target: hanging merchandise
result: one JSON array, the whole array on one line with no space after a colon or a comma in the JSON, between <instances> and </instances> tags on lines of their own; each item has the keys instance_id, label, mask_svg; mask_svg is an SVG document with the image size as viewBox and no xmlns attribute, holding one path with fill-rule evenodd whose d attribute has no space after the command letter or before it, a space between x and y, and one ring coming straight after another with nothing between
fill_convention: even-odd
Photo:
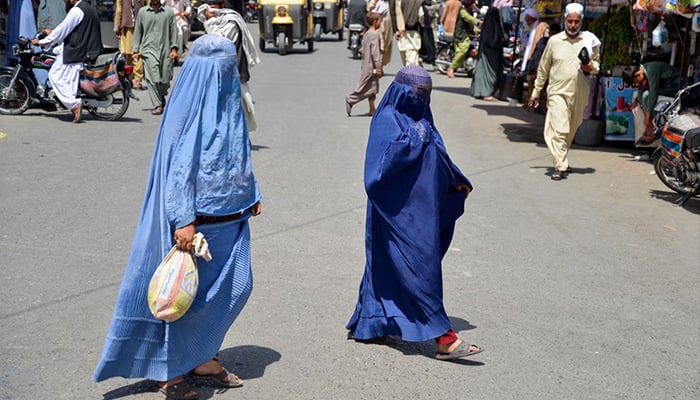
<instances>
[{"instance_id":1,"label":"hanging merchandise","mask_svg":"<svg viewBox=\"0 0 700 400\"><path fill-rule=\"evenodd\" d=\"M658 47L668 43L669 39L669 35L668 31L665 26L665 22L662 20L652 32L652 46Z\"/></svg>"},{"instance_id":2,"label":"hanging merchandise","mask_svg":"<svg viewBox=\"0 0 700 400\"><path fill-rule=\"evenodd\" d=\"M633 7L634 10L651 12L652 13L662 13L666 10L666 6L667 0L637 0Z\"/></svg>"},{"instance_id":3,"label":"hanging merchandise","mask_svg":"<svg viewBox=\"0 0 700 400\"><path fill-rule=\"evenodd\" d=\"M635 18L635 29L638 31L645 32L647 31L648 13L649 12L642 11L638 11L634 10Z\"/></svg>"},{"instance_id":4,"label":"hanging merchandise","mask_svg":"<svg viewBox=\"0 0 700 400\"><path fill-rule=\"evenodd\" d=\"M687 15L692 14L695 10L694 8L700 5L700 0L667 0L666 11L670 13L683 14Z\"/></svg>"},{"instance_id":5,"label":"hanging merchandise","mask_svg":"<svg viewBox=\"0 0 700 400\"><path fill-rule=\"evenodd\" d=\"M700 32L700 13L695 13L692 18L692 30L695 32Z\"/></svg>"}]
</instances>

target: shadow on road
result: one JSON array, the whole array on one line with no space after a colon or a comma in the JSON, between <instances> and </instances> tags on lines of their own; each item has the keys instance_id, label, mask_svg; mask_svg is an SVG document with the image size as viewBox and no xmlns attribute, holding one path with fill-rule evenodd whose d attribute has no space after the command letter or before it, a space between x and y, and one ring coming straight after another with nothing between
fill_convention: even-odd
<instances>
[{"instance_id":1,"label":"shadow on road","mask_svg":"<svg viewBox=\"0 0 700 400\"><path fill-rule=\"evenodd\" d=\"M434 91L440 91L450 93L458 94L467 95L471 96L471 92L470 88L457 86L457 87L450 86L446 87L442 86L435 86L431 89Z\"/></svg>"},{"instance_id":2,"label":"shadow on road","mask_svg":"<svg viewBox=\"0 0 700 400\"><path fill-rule=\"evenodd\" d=\"M258 378L263 377L266 367L281 359L281 354L273 349L252 345L245 345L230 348L220 351L220 361L224 366L244 380Z\"/></svg>"},{"instance_id":3,"label":"shadow on road","mask_svg":"<svg viewBox=\"0 0 700 400\"><path fill-rule=\"evenodd\" d=\"M267 366L273 364L281 359L281 354L274 350L263 347L251 345L246 345L229 348L221 351L219 355L221 363L230 371L234 372L243 380L262 377ZM158 392L159 388L155 381L145 379L138 382L118 388L103 394L103 400L113 400L145 393L154 392ZM226 392L229 389L204 385L188 377L188 382L193 383L196 387L200 399L205 399L212 398L214 395Z\"/></svg>"},{"instance_id":4,"label":"shadow on road","mask_svg":"<svg viewBox=\"0 0 700 400\"><path fill-rule=\"evenodd\" d=\"M684 196L673 192L667 191L651 190L649 195L653 198L665 201L674 205L677 205L678 203ZM700 200L696 197L688 200L682 208L688 211L697 215L700 215Z\"/></svg>"},{"instance_id":5,"label":"shadow on road","mask_svg":"<svg viewBox=\"0 0 700 400\"><path fill-rule=\"evenodd\" d=\"M260 145L251 144L251 151L257 151L265 149L269 149L269 147L268 146Z\"/></svg>"},{"instance_id":6,"label":"shadow on road","mask_svg":"<svg viewBox=\"0 0 700 400\"><path fill-rule=\"evenodd\" d=\"M155 381L150 380L146 379L135 383L118 388L108 392L103 395L103 400L112 400L144 393L154 392L158 392L159 389Z\"/></svg>"}]
</instances>

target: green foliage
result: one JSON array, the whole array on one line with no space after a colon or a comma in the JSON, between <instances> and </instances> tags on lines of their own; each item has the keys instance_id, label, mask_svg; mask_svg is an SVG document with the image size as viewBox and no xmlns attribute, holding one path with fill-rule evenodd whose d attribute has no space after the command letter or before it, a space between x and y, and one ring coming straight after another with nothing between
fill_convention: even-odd
<instances>
[{"instance_id":1,"label":"green foliage","mask_svg":"<svg viewBox=\"0 0 700 400\"><path fill-rule=\"evenodd\" d=\"M635 38L634 30L630 23L630 10L627 5L621 9L610 13L609 18L607 35L605 35L605 40L602 67L608 69L616 65L628 65L632 63L632 58L630 54L630 49ZM609 17L605 13L592 21L587 29L592 32L602 40L605 32L605 19Z\"/></svg>"}]
</instances>

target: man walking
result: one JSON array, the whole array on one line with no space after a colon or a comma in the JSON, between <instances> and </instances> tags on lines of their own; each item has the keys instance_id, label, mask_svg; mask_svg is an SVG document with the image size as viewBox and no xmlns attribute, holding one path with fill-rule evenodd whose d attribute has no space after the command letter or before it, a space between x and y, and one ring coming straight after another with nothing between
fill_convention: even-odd
<instances>
[{"instance_id":1,"label":"man walking","mask_svg":"<svg viewBox=\"0 0 700 400\"><path fill-rule=\"evenodd\" d=\"M397 26L398 30L396 36L398 40L398 46L404 66L411 65L419 65L419 53L421 46L420 19L423 15L422 10L422 0L401 0L400 3L403 27Z\"/></svg>"},{"instance_id":2,"label":"man walking","mask_svg":"<svg viewBox=\"0 0 700 400\"><path fill-rule=\"evenodd\" d=\"M547 90L547 111L544 129L544 137L553 158L554 170L551 176L552 180L561 180L569 173L568 152L576 132L583 120L583 112L588 103L589 91L589 80L585 73L598 74L600 41L593 33L580 30L583 16L583 5L576 3L571 3L565 7L565 31L550 37L539 64L535 86L529 101L529 105L535 105L545 84L549 82ZM591 58L586 65L579 60L579 54L585 47Z\"/></svg>"},{"instance_id":3,"label":"man walking","mask_svg":"<svg viewBox=\"0 0 700 400\"><path fill-rule=\"evenodd\" d=\"M139 11L134 32L132 48L134 61L143 58L145 78L150 99L154 107L151 114L156 115L162 114L165 106L165 100L173 74L174 61L178 59L178 33L174 10L169 7L163 7L160 0L151 0L150 6L144 7Z\"/></svg>"},{"instance_id":4,"label":"man walking","mask_svg":"<svg viewBox=\"0 0 700 400\"><path fill-rule=\"evenodd\" d=\"M478 31L477 25L480 21L471 14L477 8L475 0L463 0L463 6L459 12L455 27L453 43L455 47L455 54L452 63L448 69L447 74L449 78L455 78L454 72L462 66L469 50L471 40L470 36Z\"/></svg>"},{"instance_id":5,"label":"man walking","mask_svg":"<svg viewBox=\"0 0 700 400\"><path fill-rule=\"evenodd\" d=\"M66 5L71 7L63 21L50 32L48 36L40 40L33 39L32 43L43 47L63 43L54 51L58 54L49 72L49 80L58 98L65 107L71 111L74 123L79 123L82 109L82 102L76 97L79 85L79 75L83 67L83 62L87 59L95 60L102 51L100 23L97 11L88 3L81 0L65 0Z\"/></svg>"},{"instance_id":6,"label":"man walking","mask_svg":"<svg viewBox=\"0 0 700 400\"><path fill-rule=\"evenodd\" d=\"M114 31L119 42L119 49L125 56L128 65L132 65L134 68L132 77L133 81L133 88L138 90L142 89L142 82L144 75L142 60L135 61L133 58L132 48L135 24L138 13L143 6L148 4L149 0L116 0L114 18Z\"/></svg>"},{"instance_id":7,"label":"man walking","mask_svg":"<svg viewBox=\"0 0 700 400\"><path fill-rule=\"evenodd\" d=\"M253 97L248 84L250 77L250 68L257 64L261 61L252 35L248 29L243 17L236 11L224 8L224 0L206 0L205 4L198 6L197 17L202 23L207 34L212 34L224 37L232 41L236 45L237 63L241 85L241 98L249 132L255 131L257 127L255 117Z\"/></svg>"}]
</instances>

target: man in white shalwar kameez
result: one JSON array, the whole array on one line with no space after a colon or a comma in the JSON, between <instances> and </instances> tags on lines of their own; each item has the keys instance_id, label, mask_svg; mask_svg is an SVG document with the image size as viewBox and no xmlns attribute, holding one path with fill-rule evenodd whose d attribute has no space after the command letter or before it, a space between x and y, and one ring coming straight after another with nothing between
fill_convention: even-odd
<instances>
[{"instance_id":1,"label":"man in white shalwar kameez","mask_svg":"<svg viewBox=\"0 0 700 400\"><path fill-rule=\"evenodd\" d=\"M49 71L48 77L56 95L61 102L73 115L73 122L79 122L82 109L81 100L77 98L80 72L83 68L83 60L87 57L96 58L102 50L98 16L96 11L89 3L78 0L65 0L71 7L63 21L52 30L48 29L49 35L39 40L33 38L32 43L43 47L60 44L54 50L56 58Z\"/></svg>"},{"instance_id":2,"label":"man in white shalwar kameez","mask_svg":"<svg viewBox=\"0 0 700 400\"><path fill-rule=\"evenodd\" d=\"M423 17L422 0L396 0L400 3L401 15L396 15L397 21L397 27L398 31L396 36L398 40L397 46L400 52L402 60L404 66L411 65L419 65L420 62L419 53L421 46L420 22Z\"/></svg>"},{"instance_id":3,"label":"man in white shalwar kameez","mask_svg":"<svg viewBox=\"0 0 700 400\"><path fill-rule=\"evenodd\" d=\"M589 80L584 72L597 74L599 69L599 59L600 41L593 33L581 30L581 23L583 16L583 7L577 3L570 3L565 10L565 31L555 35L550 38L541 58L534 89L530 98L530 103L535 104L546 82L549 81L547 92L547 112L544 129L544 137L553 158L554 170L551 176L551 180L562 180L570 170L568 160L568 152L576 132L583 120L583 112L588 103L589 91ZM585 46L590 56L590 62L583 66L578 55Z\"/></svg>"}]
</instances>

